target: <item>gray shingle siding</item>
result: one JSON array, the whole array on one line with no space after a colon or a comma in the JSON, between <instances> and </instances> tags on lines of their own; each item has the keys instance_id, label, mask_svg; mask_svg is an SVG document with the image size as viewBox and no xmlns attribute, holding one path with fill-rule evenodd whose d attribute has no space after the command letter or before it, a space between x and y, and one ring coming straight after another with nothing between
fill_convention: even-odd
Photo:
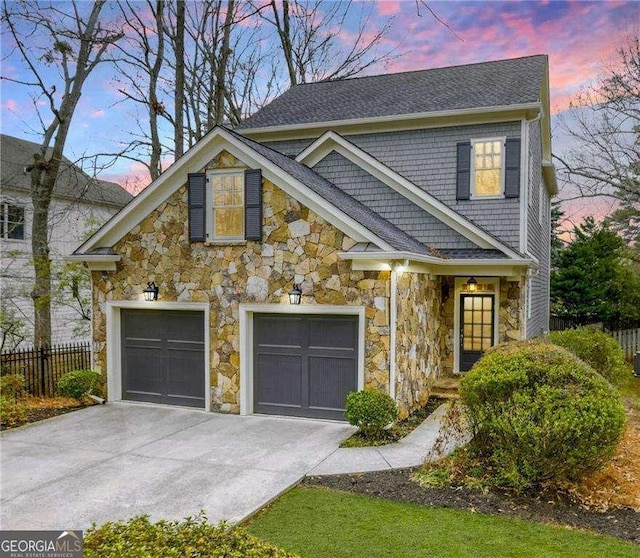
<instances>
[{"instance_id":1,"label":"gray shingle siding","mask_svg":"<svg viewBox=\"0 0 640 558\"><path fill-rule=\"evenodd\" d=\"M458 142L491 137L521 137L521 121L510 122L367 134L349 135L345 138L444 203L497 237L514 249L519 249L520 237L520 199L456 200L456 146ZM264 144L293 158L312 143L313 138L265 143Z\"/></svg>"},{"instance_id":2,"label":"gray shingle siding","mask_svg":"<svg viewBox=\"0 0 640 558\"><path fill-rule=\"evenodd\" d=\"M464 126L348 136L347 139L401 175L466 217L493 234L515 249L519 249L519 199L477 200L456 201L456 146L458 142L491 137L520 137L521 123L515 122Z\"/></svg>"},{"instance_id":3,"label":"gray shingle siding","mask_svg":"<svg viewBox=\"0 0 640 558\"><path fill-rule=\"evenodd\" d=\"M526 251L539 260L540 266L539 274L531 279L531 288L530 292L531 300L527 315L527 338L535 337L548 330L549 317L550 229L549 195L547 189L539 187L543 183L541 163L541 133L539 121L528 124L529 161L528 176L527 227L527 242Z\"/></svg>"},{"instance_id":4,"label":"gray shingle siding","mask_svg":"<svg viewBox=\"0 0 640 558\"><path fill-rule=\"evenodd\" d=\"M420 241L438 249L474 249L476 245L425 211L403 196L338 153L332 152L315 166L314 170L323 176L357 200L377 212L390 222Z\"/></svg>"}]
</instances>

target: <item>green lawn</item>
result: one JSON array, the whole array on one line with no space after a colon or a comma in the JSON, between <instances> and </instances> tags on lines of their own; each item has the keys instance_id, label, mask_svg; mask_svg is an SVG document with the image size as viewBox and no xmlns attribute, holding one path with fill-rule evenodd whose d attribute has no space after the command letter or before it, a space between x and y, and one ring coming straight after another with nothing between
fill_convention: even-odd
<instances>
[{"instance_id":1,"label":"green lawn","mask_svg":"<svg viewBox=\"0 0 640 558\"><path fill-rule=\"evenodd\" d=\"M297 488L283 496L246 526L250 532L304 558L373 558L377 557L394 558L457 558L517 558L562 557L595 558L640 557L640 550L638 546L611 538L521 521L465 512L401 503L315 488Z\"/></svg>"}]
</instances>

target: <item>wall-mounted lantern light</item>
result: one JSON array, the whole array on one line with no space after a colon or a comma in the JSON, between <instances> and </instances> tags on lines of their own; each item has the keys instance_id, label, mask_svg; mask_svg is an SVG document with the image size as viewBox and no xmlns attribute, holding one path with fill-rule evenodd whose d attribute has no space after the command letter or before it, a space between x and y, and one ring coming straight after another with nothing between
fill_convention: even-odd
<instances>
[{"instance_id":1,"label":"wall-mounted lantern light","mask_svg":"<svg viewBox=\"0 0 640 558\"><path fill-rule=\"evenodd\" d=\"M158 295L159 289L155 282L148 282L148 286L143 291L145 301L155 301L158 299Z\"/></svg>"},{"instance_id":2,"label":"wall-mounted lantern light","mask_svg":"<svg viewBox=\"0 0 640 558\"><path fill-rule=\"evenodd\" d=\"M294 284L292 290L288 292L289 298L289 300L290 304L295 305L299 305L301 301L302 292L301 291L298 284Z\"/></svg>"},{"instance_id":3,"label":"wall-mounted lantern light","mask_svg":"<svg viewBox=\"0 0 640 558\"><path fill-rule=\"evenodd\" d=\"M473 277L472 277L467 281L468 291L471 292L476 292L477 288L478 281Z\"/></svg>"}]
</instances>

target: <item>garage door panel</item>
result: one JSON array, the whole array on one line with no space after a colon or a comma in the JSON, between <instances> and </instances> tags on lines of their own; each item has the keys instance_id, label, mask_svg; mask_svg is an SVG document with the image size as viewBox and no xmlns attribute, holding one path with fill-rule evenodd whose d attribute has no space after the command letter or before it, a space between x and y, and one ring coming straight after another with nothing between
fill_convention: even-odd
<instances>
[{"instance_id":1,"label":"garage door panel","mask_svg":"<svg viewBox=\"0 0 640 558\"><path fill-rule=\"evenodd\" d=\"M347 393L357 390L358 316L308 315L254 315L254 408L255 412L344 420L344 410Z\"/></svg>"},{"instance_id":2,"label":"garage door panel","mask_svg":"<svg viewBox=\"0 0 640 558\"><path fill-rule=\"evenodd\" d=\"M354 390L354 385L357 386L356 367L355 359L317 356L310 356L309 361L309 406L313 408L332 410L344 412L345 408L346 397L349 392Z\"/></svg>"},{"instance_id":3,"label":"garage door panel","mask_svg":"<svg viewBox=\"0 0 640 558\"><path fill-rule=\"evenodd\" d=\"M260 353L257 357L257 362L260 373L257 379L255 404L258 412L269 412L269 410L264 410L263 406L283 406L300 408L302 401L302 358L298 355L291 355Z\"/></svg>"},{"instance_id":4,"label":"garage door panel","mask_svg":"<svg viewBox=\"0 0 640 558\"><path fill-rule=\"evenodd\" d=\"M315 317L309 320L309 348L320 348L324 347L334 349L344 349L352 352L356 344L357 336L357 322L353 319L328 319L321 317Z\"/></svg>"},{"instance_id":5,"label":"garage door panel","mask_svg":"<svg viewBox=\"0 0 640 558\"><path fill-rule=\"evenodd\" d=\"M256 318L260 322L260 327L256 329L256 341L259 345L266 346L300 347L302 345L304 336L303 325L303 320L297 316L260 316Z\"/></svg>"},{"instance_id":6,"label":"garage door panel","mask_svg":"<svg viewBox=\"0 0 640 558\"><path fill-rule=\"evenodd\" d=\"M123 309L121 313L122 331L122 351L123 399L205 408L204 340L204 312L153 310L135 310Z\"/></svg>"}]
</instances>

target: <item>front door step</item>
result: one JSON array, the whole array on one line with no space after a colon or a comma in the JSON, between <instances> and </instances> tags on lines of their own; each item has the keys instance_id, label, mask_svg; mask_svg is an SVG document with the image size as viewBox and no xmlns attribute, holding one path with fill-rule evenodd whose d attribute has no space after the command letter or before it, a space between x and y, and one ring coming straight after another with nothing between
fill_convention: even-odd
<instances>
[{"instance_id":1,"label":"front door step","mask_svg":"<svg viewBox=\"0 0 640 558\"><path fill-rule=\"evenodd\" d=\"M460 399L459 390L460 384L460 380L455 378L440 378L432 385L431 396L443 399L447 399L456 400Z\"/></svg>"}]
</instances>

